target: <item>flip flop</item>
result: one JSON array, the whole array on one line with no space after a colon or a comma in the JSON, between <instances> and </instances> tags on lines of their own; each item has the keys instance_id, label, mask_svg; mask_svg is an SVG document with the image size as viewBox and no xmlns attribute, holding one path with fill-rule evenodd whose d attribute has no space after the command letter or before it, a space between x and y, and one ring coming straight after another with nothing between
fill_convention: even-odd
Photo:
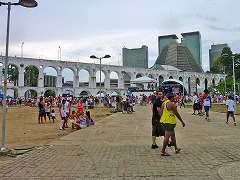
<instances>
[{"instance_id":1,"label":"flip flop","mask_svg":"<svg viewBox=\"0 0 240 180\"><path fill-rule=\"evenodd\" d=\"M176 154L180 153L181 149L182 148L177 148L175 151Z\"/></svg>"},{"instance_id":2,"label":"flip flop","mask_svg":"<svg viewBox=\"0 0 240 180\"><path fill-rule=\"evenodd\" d=\"M162 151L161 156L169 156L171 155L165 152L163 152Z\"/></svg>"}]
</instances>

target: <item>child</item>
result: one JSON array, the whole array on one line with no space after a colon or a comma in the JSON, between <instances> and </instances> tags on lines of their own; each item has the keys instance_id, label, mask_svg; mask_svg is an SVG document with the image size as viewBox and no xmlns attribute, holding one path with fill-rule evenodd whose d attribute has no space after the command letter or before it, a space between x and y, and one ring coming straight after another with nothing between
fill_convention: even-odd
<instances>
[{"instance_id":1,"label":"child","mask_svg":"<svg viewBox=\"0 0 240 180\"><path fill-rule=\"evenodd\" d=\"M90 111L86 111L87 122L88 126L93 125L95 124L93 120L92 118L91 120Z\"/></svg>"},{"instance_id":2,"label":"child","mask_svg":"<svg viewBox=\"0 0 240 180\"><path fill-rule=\"evenodd\" d=\"M56 116L55 115L55 111L53 109L51 112L51 118L53 123L55 123Z\"/></svg>"},{"instance_id":3,"label":"child","mask_svg":"<svg viewBox=\"0 0 240 180\"><path fill-rule=\"evenodd\" d=\"M77 112L73 110L70 116L70 122L72 125L72 129L74 129L74 124L77 118L76 113Z\"/></svg>"},{"instance_id":4,"label":"child","mask_svg":"<svg viewBox=\"0 0 240 180\"><path fill-rule=\"evenodd\" d=\"M230 95L228 95L228 99L226 100L227 110L227 119L226 124L228 124L229 115L231 115L231 117L232 117L234 122L234 126L236 126L236 123L234 115L234 108L235 104L233 100L232 101L232 96Z\"/></svg>"}]
</instances>

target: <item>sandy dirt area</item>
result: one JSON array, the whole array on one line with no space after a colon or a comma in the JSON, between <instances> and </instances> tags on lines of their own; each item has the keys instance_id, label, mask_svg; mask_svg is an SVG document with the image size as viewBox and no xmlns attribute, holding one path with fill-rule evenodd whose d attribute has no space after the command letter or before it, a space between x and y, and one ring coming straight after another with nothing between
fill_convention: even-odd
<instances>
[{"instance_id":1,"label":"sandy dirt area","mask_svg":"<svg viewBox=\"0 0 240 180\"><path fill-rule=\"evenodd\" d=\"M21 107L17 106L13 106L8 108L7 112L6 125L6 148L10 149L14 148L34 146L36 147L45 145L53 141L74 131L72 128L66 128L66 130L59 130L60 118L58 115L58 109L54 106L56 117L56 123L50 123L47 118L46 123L42 124L38 124L38 107L31 107L25 106ZM99 108L95 108L90 110L91 114L91 118L96 122L103 118L111 114L110 112L110 108L101 108L101 117L99 117ZM0 138L2 141L2 107L0 110L0 120L1 118L0 127ZM71 110L77 111L76 106L73 106Z\"/></svg>"}]
</instances>

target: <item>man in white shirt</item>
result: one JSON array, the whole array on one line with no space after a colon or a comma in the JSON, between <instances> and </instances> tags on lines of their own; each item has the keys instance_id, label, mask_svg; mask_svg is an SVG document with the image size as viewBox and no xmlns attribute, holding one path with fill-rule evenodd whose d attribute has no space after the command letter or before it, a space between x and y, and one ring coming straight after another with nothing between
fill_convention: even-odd
<instances>
[{"instance_id":1,"label":"man in white shirt","mask_svg":"<svg viewBox=\"0 0 240 180\"><path fill-rule=\"evenodd\" d=\"M231 115L232 119L233 117L234 124L236 127L236 123L234 115L234 109L235 103L232 99L232 96L230 95L228 95L228 99L226 100L227 110L227 119L226 124L228 124L229 115Z\"/></svg>"},{"instance_id":2,"label":"man in white shirt","mask_svg":"<svg viewBox=\"0 0 240 180\"><path fill-rule=\"evenodd\" d=\"M65 110L66 114L67 114L66 119L67 120L65 128L68 128L69 127L67 123L68 123L68 120L70 116L70 110L71 104L70 103L70 99L71 98L67 97L67 100L65 104L64 103L65 108L64 106Z\"/></svg>"}]
</instances>

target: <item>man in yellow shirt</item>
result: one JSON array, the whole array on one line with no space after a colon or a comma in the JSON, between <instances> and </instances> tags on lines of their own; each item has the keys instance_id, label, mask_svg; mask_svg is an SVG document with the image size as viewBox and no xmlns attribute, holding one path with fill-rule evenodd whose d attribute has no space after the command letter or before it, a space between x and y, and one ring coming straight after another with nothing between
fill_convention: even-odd
<instances>
[{"instance_id":1,"label":"man in yellow shirt","mask_svg":"<svg viewBox=\"0 0 240 180\"><path fill-rule=\"evenodd\" d=\"M176 117L181 121L183 128L185 125L175 105L174 100L174 94L172 93L168 93L167 95L167 99L162 105L160 116L161 116L160 123L162 123L165 128L165 136L163 141L163 145L161 153L161 156L169 156L171 155L166 152L166 148L169 142L169 138L171 138L172 144L174 145L176 154L177 153L179 153L181 149L177 147L175 133L174 129L176 125Z\"/></svg>"}]
</instances>

